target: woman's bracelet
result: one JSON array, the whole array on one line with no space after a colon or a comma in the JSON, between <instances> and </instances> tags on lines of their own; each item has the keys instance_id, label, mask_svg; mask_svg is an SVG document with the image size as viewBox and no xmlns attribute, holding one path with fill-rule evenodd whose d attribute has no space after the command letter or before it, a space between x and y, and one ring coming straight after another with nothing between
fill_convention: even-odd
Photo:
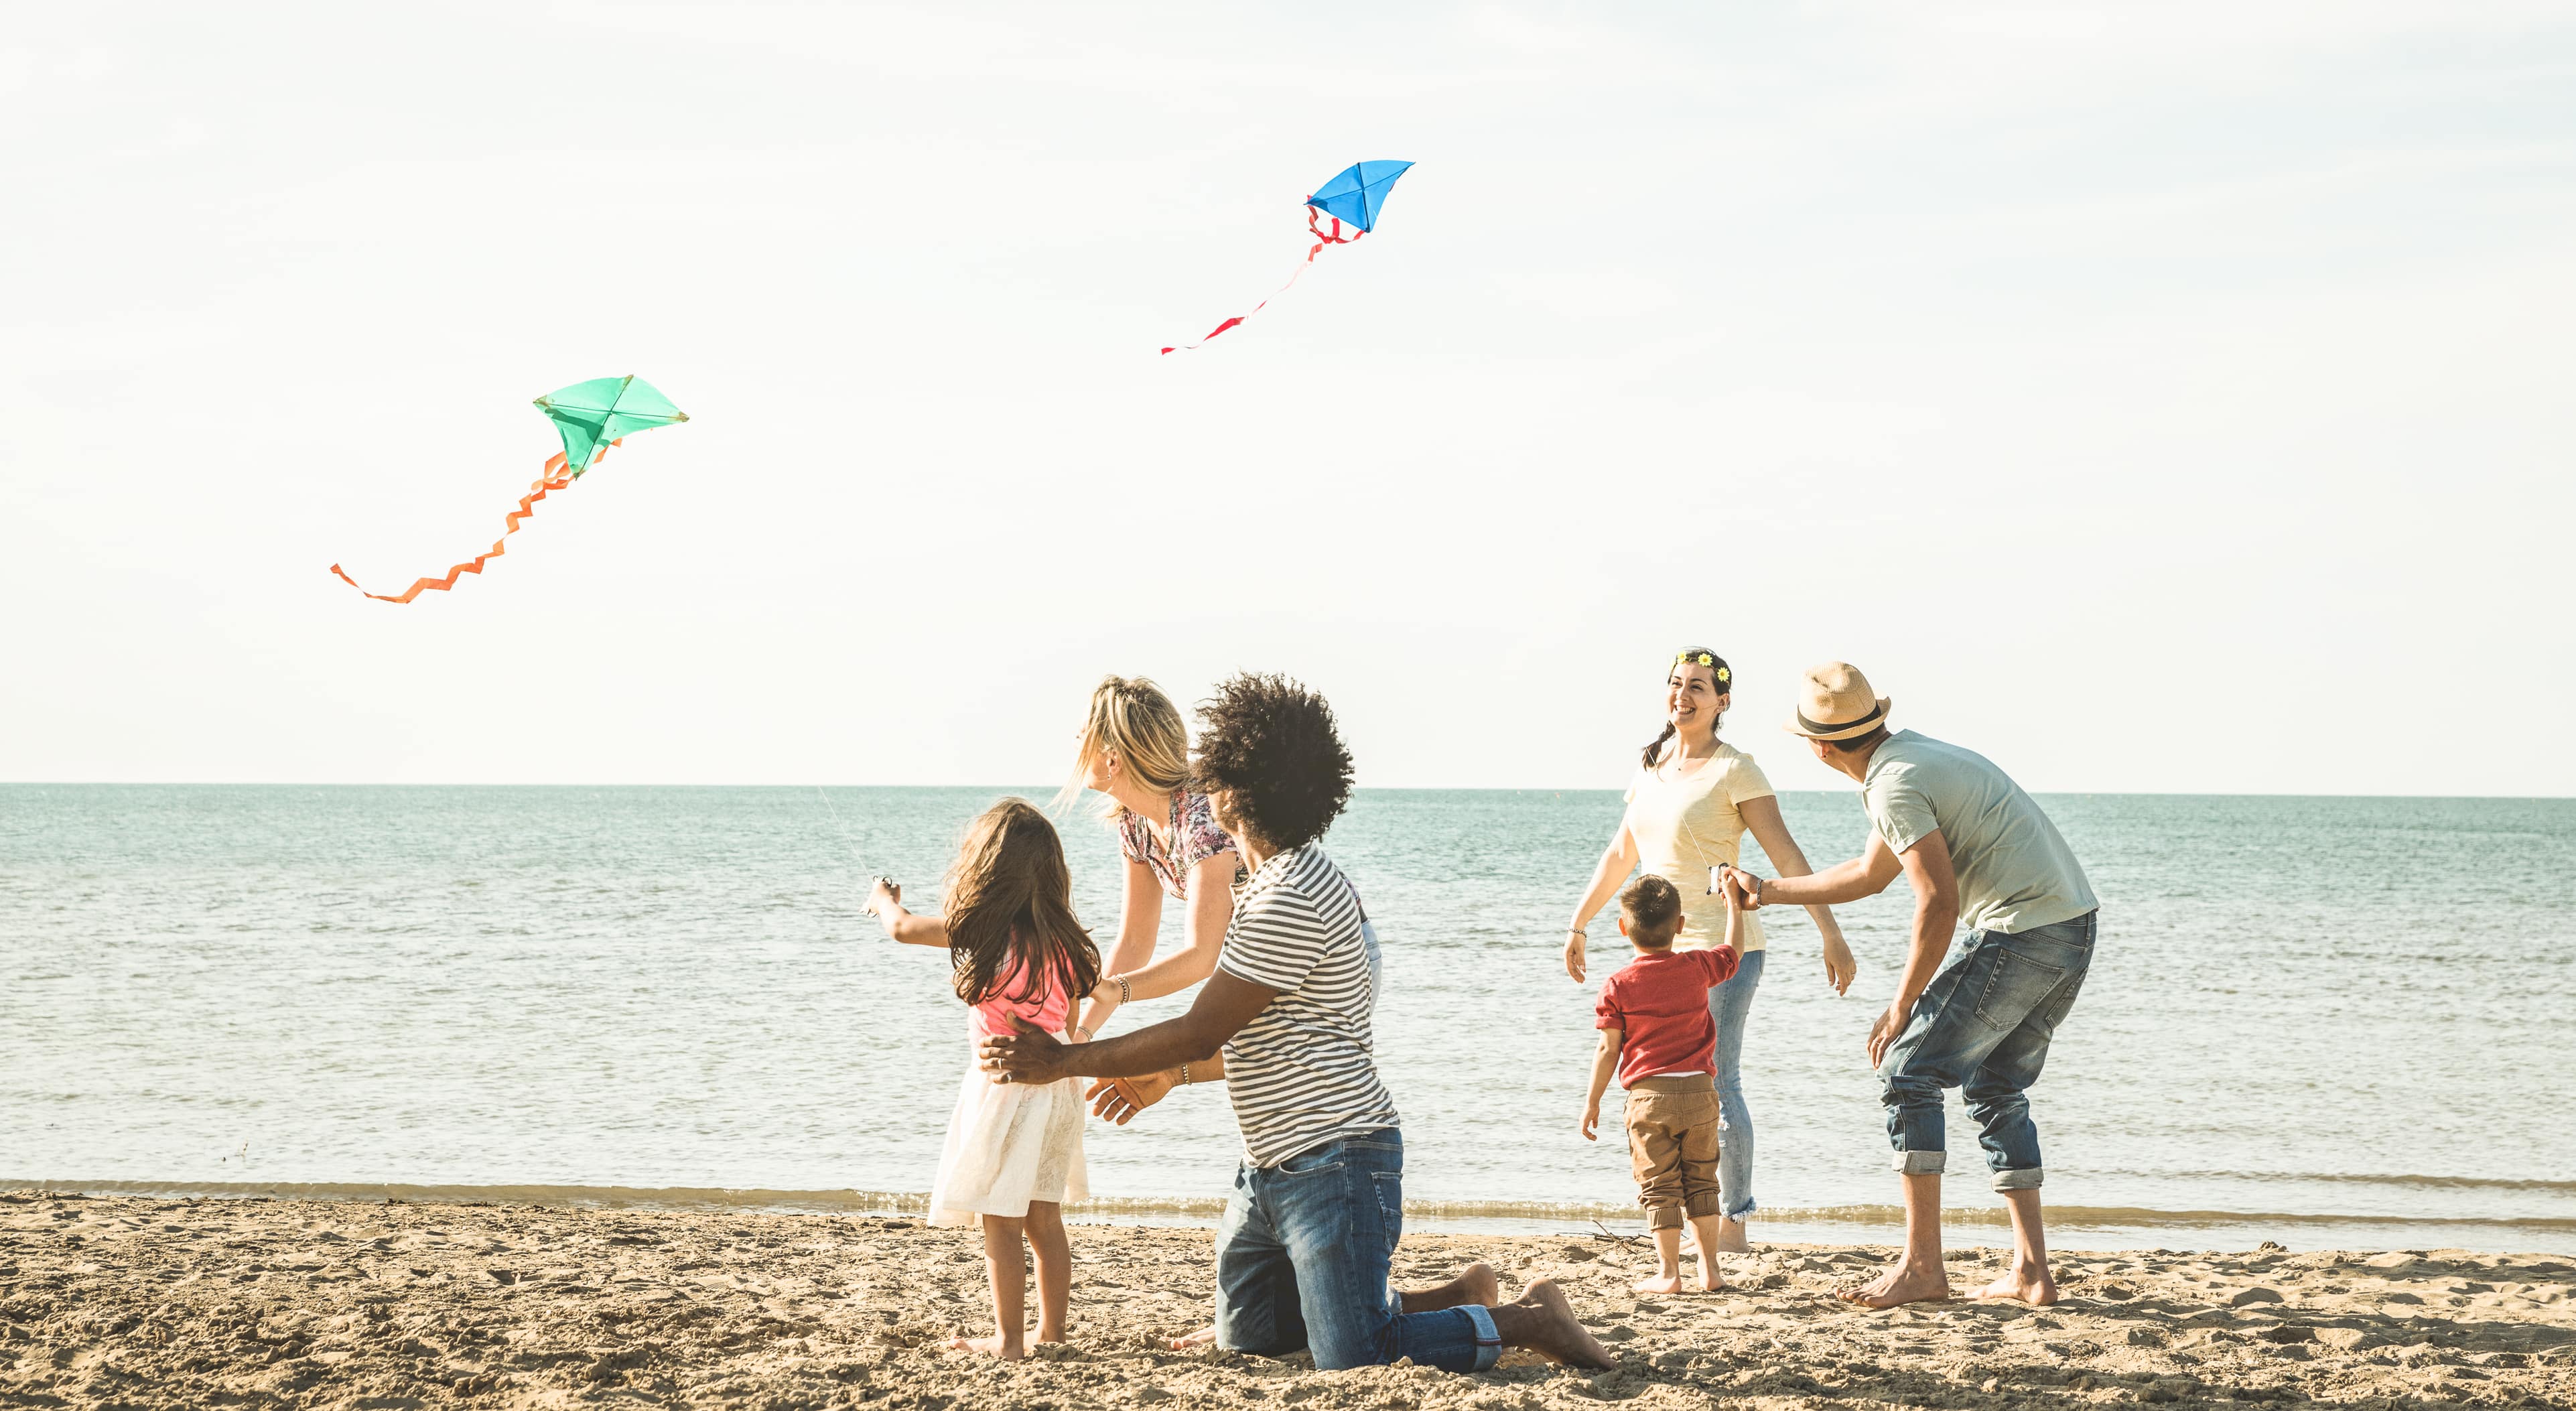
<instances>
[{"instance_id":1,"label":"woman's bracelet","mask_svg":"<svg viewBox=\"0 0 2576 1411\"><path fill-rule=\"evenodd\" d=\"M1179 1065L1179 1085L1190 1085L1192 1081L1189 1074L1189 1064L1184 1062Z\"/></svg>"},{"instance_id":2,"label":"woman's bracelet","mask_svg":"<svg viewBox=\"0 0 2576 1411\"><path fill-rule=\"evenodd\" d=\"M1120 994L1120 1002L1124 1004L1130 1002L1132 998L1130 983L1128 978L1125 974L1111 977L1118 986Z\"/></svg>"},{"instance_id":3,"label":"woman's bracelet","mask_svg":"<svg viewBox=\"0 0 2576 1411\"><path fill-rule=\"evenodd\" d=\"M1071 1026L1074 1031L1080 1033L1085 1041L1088 1042L1096 1040L1096 1035L1093 1030L1078 1023Z\"/></svg>"},{"instance_id":4,"label":"woman's bracelet","mask_svg":"<svg viewBox=\"0 0 2576 1411\"><path fill-rule=\"evenodd\" d=\"M1575 936L1583 936L1588 938L1588 933L1585 927L1568 927L1567 934Z\"/></svg>"}]
</instances>

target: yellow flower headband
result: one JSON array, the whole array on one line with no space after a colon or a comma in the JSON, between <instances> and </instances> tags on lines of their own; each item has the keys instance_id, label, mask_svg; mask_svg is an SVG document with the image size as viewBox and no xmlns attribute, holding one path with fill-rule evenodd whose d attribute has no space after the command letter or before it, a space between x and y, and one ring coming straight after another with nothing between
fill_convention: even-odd
<instances>
[{"instance_id":1,"label":"yellow flower headband","mask_svg":"<svg viewBox=\"0 0 2576 1411\"><path fill-rule=\"evenodd\" d=\"M1689 663L1713 668L1715 680L1722 686L1731 683L1731 669L1719 663L1714 654L1704 651L1686 651L1677 654L1674 659L1674 665Z\"/></svg>"}]
</instances>

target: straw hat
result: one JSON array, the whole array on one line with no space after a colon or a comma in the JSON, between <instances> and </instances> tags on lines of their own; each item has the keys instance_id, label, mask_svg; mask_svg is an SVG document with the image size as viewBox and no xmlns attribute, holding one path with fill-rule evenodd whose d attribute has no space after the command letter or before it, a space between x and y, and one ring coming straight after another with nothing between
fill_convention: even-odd
<instances>
[{"instance_id":1,"label":"straw hat","mask_svg":"<svg viewBox=\"0 0 2576 1411\"><path fill-rule=\"evenodd\" d=\"M1863 672L1848 663L1832 662L1809 668L1802 677L1798 708L1785 727L1790 733L1822 740L1837 740L1864 735L1885 725L1892 706L1889 698L1875 696Z\"/></svg>"}]
</instances>

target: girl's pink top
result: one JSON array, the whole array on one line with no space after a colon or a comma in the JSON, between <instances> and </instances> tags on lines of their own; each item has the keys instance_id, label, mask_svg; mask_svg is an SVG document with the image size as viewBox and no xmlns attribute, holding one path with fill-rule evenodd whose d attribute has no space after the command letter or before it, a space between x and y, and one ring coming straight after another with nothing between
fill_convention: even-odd
<instances>
[{"instance_id":1,"label":"girl's pink top","mask_svg":"<svg viewBox=\"0 0 2576 1411\"><path fill-rule=\"evenodd\" d=\"M1004 1036L1020 1032L1010 1021L1011 1017L1021 1018L1050 1035L1065 1031L1073 1003L1061 973L1050 975L1035 1001L1024 1001L1011 998L1026 991L1026 966L1016 961L1006 969L990 997L972 1006L973 1025L980 1036Z\"/></svg>"}]
</instances>

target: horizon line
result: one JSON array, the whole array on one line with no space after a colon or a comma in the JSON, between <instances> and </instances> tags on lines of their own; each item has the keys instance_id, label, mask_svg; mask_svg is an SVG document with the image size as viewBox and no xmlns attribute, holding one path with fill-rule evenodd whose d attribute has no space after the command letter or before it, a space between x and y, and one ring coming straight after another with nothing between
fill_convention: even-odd
<instances>
[{"instance_id":1,"label":"horizon line","mask_svg":"<svg viewBox=\"0 0 2576 1411\"><path fill-rule=\"evenodd\" d=\"M0 789L65 788L416 789L626 789L646 790L851 789L996 790L1013 793L1052 792L1056 785L968 783L727 782L463 781L125 780L0 780ZM2576 802L2576 796L2545 794L2357 793L2050 788L2027 790L2036 797L2334 799L2445 802ZM1620 794L1617 786L1475 785L1425 785L1389 784L1354 786L1354 793L1431 793ZM1860 792L1857 785L1841 788L1795 788L1774 790L1778 794L1848 795Z\"/></svg>"}]
</instances>

